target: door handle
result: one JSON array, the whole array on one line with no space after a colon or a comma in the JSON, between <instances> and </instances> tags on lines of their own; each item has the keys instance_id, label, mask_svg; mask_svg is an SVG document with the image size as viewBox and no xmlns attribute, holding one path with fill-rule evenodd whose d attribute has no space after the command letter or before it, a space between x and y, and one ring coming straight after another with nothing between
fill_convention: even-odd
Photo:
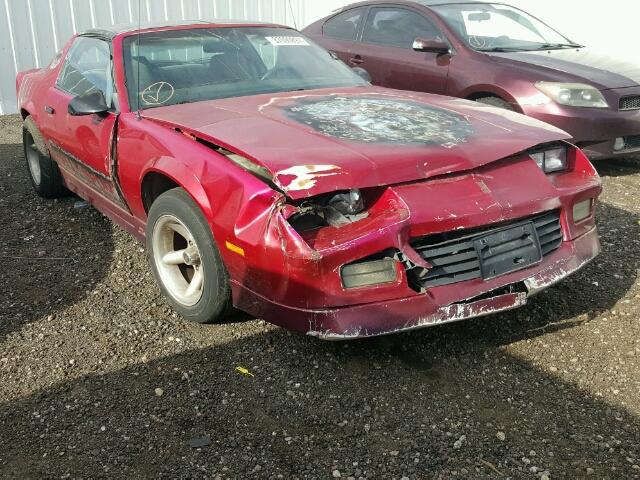
<instances>
[{"instance_id":1,"label":"door handle","mask_svg":"<svg viewBox=\"0 0 640 480\"><path fill-rule=\"evenodd\" d=\"M364 61L360 55L357 55L350 59L350 63L353 65L360 65L364 63Z\"/></svg>"},{"instance_id":2,"label":"door handle","mask_svg":"<svg viewBox=\"0 0 640 480\"><path fill-rule=\"evenodd\" d=\"M55 109L53 107L49 106L45 106L44 111L45 109L45 112L52 115L55 114Z\"/></svg>"}]
</instances>

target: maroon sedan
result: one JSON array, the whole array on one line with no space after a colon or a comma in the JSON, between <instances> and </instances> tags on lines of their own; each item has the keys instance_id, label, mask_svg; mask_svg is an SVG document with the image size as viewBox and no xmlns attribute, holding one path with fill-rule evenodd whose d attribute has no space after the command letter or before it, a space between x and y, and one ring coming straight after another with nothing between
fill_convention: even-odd
<instances>
[{"instance_id":1,"label":"maroon sedan","mask_svg":"<svg viewBox=\"0 0 640 480\"><path fill-rule=\"evenodd\" d=\"M598 55L572 42L537 19L518 9L502 4L437 0L394 1L374 0L349 6L309 26L306 33L360 72L368 74L375 84L387 87L448 95L482 102L520 112L552 124L568 132L575 143L593 160L640 153L640 65L617 61L606 55Z\"/></svg>"},{"instance_id":2,"label":"maroon sedan","mask_svg":"<svg viewBox=\"0 0 640 480\"><path fill-rule=\"evenodd\" d=\"M522 306L530 296L570 275L593 259L600 250L593 208L601 190L599 178L585 155L560 130L524 116L458 99L372 87L338 60L295 30L273 24L203 24L88 31L72 39L50 66L17 75L18 100L24 121L24 146L30 177L37 194L52 199L71 189L146 244L151 265L163 293L182 317L201 323L217 322L233 307L286 327L326 339L341 339L390 333L490 314Z\"/></svg>"}]
</instances>

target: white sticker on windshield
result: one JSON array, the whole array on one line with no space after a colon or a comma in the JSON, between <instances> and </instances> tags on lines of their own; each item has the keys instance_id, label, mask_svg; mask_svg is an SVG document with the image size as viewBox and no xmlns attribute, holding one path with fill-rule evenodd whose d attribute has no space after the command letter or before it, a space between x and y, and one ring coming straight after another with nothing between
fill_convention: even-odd
<instances>
[{"instance_id":1,"label":"white sticker on windshield","mask_svg":"<svg viewBox=\"0 0 640 480\"><path fill-rule=\"evenodd\" d=\"M269 41L272 45L277 46L309 46L309 44L305 38L296 36L277 36L273 37L265 37L267 41Z\"/></svg>"}]
</instances>

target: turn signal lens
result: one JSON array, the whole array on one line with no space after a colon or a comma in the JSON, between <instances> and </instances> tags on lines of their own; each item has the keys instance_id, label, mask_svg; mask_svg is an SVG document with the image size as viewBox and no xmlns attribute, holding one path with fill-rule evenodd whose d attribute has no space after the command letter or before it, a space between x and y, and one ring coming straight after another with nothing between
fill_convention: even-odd
<instances>
[{"instance_id":1,"label":"turn signal lens","mask_svg":"<svg viewBox=\"0 0 640 480\"><path fill-rule=\"evenodd\" d=\"M573 217L574 223L580 222L590 217L592 212L593 203L593 199L588 199L590 200L583 201L575 204L573 208Z\"/></svg>"}]
</instances>

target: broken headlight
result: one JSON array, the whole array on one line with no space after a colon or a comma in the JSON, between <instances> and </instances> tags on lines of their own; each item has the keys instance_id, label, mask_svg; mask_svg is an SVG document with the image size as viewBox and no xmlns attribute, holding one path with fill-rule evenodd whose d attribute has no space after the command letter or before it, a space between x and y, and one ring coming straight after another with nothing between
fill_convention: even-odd
<instances>
[{"instance_id":1,"label":"broken headlight","mask_svg":"<svg viewBox=\"0 0 640 480\"><path fill-rule=\"evenodd\" d=\"M351 215L356 215L362 213L364 210L364 201L361 193L359 189L354 189L347 192L335 194L329 201L329 206L341 214L346 216Z\"/></svg>"},{"instance_id":2,"label":"broken headlight","mask_svg":"<svg viewBox=\"0 0 640 480\"><path fill-rule=\"evenodd\" d=\"M324 226L329 226L340 227L360 220L366 218L368 214L365 207L365 202L361 191L357 189L352 190L332 193L323 195L306 200L298 206L298 213L291 218L290 222L297 231L305 231Z\"/></svg>"},{"instance_id":3,"label":"broken headlight","mask_svg":"<svg viewBox=\"0 0 640 480\"><path fill-rule=\"evenodd\" d=\"M545 173L552 173L566 170L568 166L567 159L567 150L566 146L556 146L551 148L534 152L529 155Z\"/></svg>"}]
</instances>

